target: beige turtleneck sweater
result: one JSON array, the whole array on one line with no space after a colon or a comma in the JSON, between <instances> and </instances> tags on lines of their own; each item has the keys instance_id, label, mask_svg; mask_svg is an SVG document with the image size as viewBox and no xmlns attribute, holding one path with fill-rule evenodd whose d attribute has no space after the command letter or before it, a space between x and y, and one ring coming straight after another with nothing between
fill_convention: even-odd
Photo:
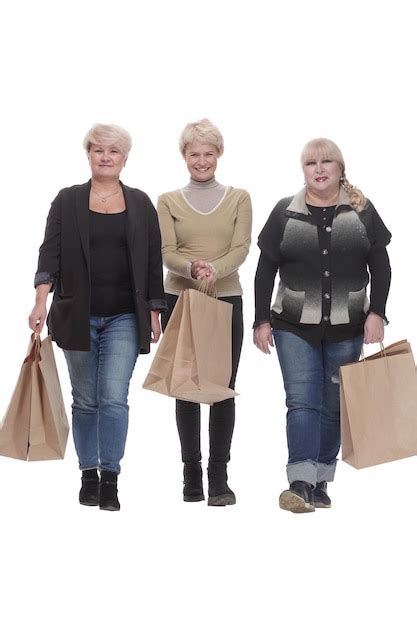
<instances>
[{"instance_id":1,"label":"beige turtleneck sweater","mask_svg":"<svg viewBox=\"0 0 417 626\"><path fill-rule=\"evenodd\" d=\"M214 179L202 183L192 180L185 188L160 195L157 208L162 239L162 253L164 265L168 270L165 282L165 292L176 295L186 288L198 289L200 282L191 278L191 262L197 259L202 259L211 263L216 273L216 288L218 296L233 296L242 294L238 270L248 254L250 244L252 213L250 196L245 190L221 186Z\"/></svg>"}]
</instances>

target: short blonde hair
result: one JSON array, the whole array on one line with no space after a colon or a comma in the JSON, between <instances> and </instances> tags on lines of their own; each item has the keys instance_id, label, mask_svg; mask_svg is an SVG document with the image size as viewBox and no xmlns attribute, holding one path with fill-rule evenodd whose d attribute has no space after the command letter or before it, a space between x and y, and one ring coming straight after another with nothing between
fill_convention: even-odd
<instances>
[{"instance_id":1,"label":"short blonde hair","mask_svg":"<svg viewBox=\"0 0 417 626\"><path fill-rule=\"evenodd\" d=\"M83 146L87 153L89 153L92 144L105 145L114 145L126 157L127 157L132 146L132 142L130 134L122 127L112 124L108 125L102 124L94 124L87 133L84 139Z\"/></svg>"},{"instance_id":2,"label":"short blonde hair","mask_svg":"<svg viewBox=\"0 0 417 626\"><path fill-rule=\"evenodd\" d=\"M224 143L223 138L218 128L208 119L205 118L186 125L180 136L179 144L180 152L184 158L185 154L186 146L195 141L204 144L214 145L216 147L219 157L224 153Z\"/></svg>"},{"instance_id":3,"label":"short blonde hair","mask_svg":"<svg viewBox=\"0 0 417 626\"><path fill-rule=\"evenodd\" d=\"M345 162L341 151L337 145L331 140L323 138L317 138L308 142L304 147L301 153L301 164L304 165L308 160L316 158L324 159L327 158L336 161L340 164L341 169L340 186L348 193L351 206L358 212L362 211L365 206L366 199L362 191L352 185L348 180L345 173Z\"/></svg>"}]
</instances>

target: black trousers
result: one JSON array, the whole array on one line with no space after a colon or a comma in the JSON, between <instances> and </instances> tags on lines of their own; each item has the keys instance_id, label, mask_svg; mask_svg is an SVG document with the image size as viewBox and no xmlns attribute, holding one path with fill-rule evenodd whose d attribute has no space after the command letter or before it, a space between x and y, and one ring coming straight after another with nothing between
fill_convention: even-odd
<instances>
[{"instance_id":1,"label":"black trousers","mask_svg":"<svg viewBox=\"0 0 417 626\"><path fill-rule=\"evenodd\" d=\"M227 463L230 459L230 450L235 420L235 406L234 397L214 404L210 407L209 426L209 464L214 462ZM182 459L184 463L201 461L201 452L200 435L201 431L200 404L176 399L176 420L180 440ZM229 387L234 390L243 339L243 323L242 300L241 296L231 296L218 298L233 305L232 328L232 372ZM162 315L162 328L165 329L178 297L171 294L164 294L169 308Z\"/></svg>"}]
</instances>

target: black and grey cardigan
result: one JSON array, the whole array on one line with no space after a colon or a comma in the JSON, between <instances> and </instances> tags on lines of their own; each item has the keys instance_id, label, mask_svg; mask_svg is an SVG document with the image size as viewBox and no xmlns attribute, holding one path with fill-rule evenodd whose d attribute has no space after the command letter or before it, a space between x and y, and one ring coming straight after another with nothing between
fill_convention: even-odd
<instances>
[{"instance_id":1,"label":"black and grey cardigan","mask_svg":"<svg viewBox=\"0 0 417 626\"><path fill-rule=\"evenodd\" d=\"M392 237L371 202L367 200L363 210L359 213L350 205L348 195L342 188L332 221L318 224L305 202L305 188L294 196L280 200L273 210L260 234L258 244L261 250L261 256L255 283L256 325L269 319L271 298L275 276L279 268L280 282L271 313L272 326L279 328L286 325L299 327L297 334L304 334L299 330L320 326L321 330L312 331L315 336L333 334L333 340L340 340L352 334L351 329L355 328L354 334L361 332L367 313L372 311L385 318L385 307L390 281L390 270L388 257L385 248ZM370 270L371 276L371 305L366 295Z\"/></svg>"}]
</instances>

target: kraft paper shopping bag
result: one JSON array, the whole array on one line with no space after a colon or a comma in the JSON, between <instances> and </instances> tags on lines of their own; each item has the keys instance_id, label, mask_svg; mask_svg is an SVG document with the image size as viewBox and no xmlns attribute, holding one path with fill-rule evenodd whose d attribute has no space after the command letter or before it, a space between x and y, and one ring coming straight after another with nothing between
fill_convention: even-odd
<instances>
[{"instance_id":1,"label":"kraft paper shopping bag","mask_svg":"<svg viewBox=\"0 0 417 626\"><path fill-rule=\"evenodd\" d=\"M190 289L181 293L174 308L143 386L148 389L183 400L212 404L237 395L235 391L228 387L231 378L232 364L231 350L232 346L232 305L196 290Z\"/></svg>"},{"instance_id":2,"label":"kraft paper shopping bag","mask_svg":"<svg viewBox=\"0 0 417 626\"><path fill-rule=\"evenodd\" d=\"M0 455L7 456L23 460L43 460L60 459L64 458L69 429L50 336L41 341L39 335L32 335L27 355L22 365L19 377L0 429Z\"/></svg>"},{"instance_id":3,"label":"kraft paper shopping bag","mask_svg":"<svg viewBox=\"0 0 417 626\"><path fill-rule=\"evenodd\" d=\"M372 356L355 363L340 367L341 427L342 459L356 468L362 468L411 456L417 454L417 377L415 364L410 344L404 340L391 345Z\"/></svg>"}]
</instances>

